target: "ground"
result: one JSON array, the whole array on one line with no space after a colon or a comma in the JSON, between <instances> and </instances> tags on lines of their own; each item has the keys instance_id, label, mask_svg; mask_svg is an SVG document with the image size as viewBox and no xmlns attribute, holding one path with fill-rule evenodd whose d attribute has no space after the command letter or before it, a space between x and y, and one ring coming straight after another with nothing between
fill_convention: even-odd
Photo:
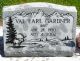
<instances>
[{"instance_id":1,"label":"ground","mask_svg":"<svg viewBox=\"0 0 80 61\"><path fill-rule=\"evenodd\" d=\"M1 22L0 20L0 26L4 25L3 24L2 20Z\"/></svg>"}]
</instances>

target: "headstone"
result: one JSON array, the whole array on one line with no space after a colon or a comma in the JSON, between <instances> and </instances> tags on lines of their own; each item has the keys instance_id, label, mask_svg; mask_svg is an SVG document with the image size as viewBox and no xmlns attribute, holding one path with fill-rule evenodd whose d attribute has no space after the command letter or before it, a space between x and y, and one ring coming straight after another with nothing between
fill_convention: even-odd
<instances>
[{"instance_id":1,"label":"headstone","mask_svg":"<svg viewBox=\"0 0 80 61\"><path fill-rule=\"evenodd\" d=\"M3 24L4 40L4 52L5 56L21 56L36 57L34 56L42 57L59 56L72 56L74 54L75 50L75 33L76 25L77 15L77 11L75 7L73 6L64 6L55 4L47 3L29 3L25 4L10 6L5 6L3 9Z\"/></svg>"}]
</instances>

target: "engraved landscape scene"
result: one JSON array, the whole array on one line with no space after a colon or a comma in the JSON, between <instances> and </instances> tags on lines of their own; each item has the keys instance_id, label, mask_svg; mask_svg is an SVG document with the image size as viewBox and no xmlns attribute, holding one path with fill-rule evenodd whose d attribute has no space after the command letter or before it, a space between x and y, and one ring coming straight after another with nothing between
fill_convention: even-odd
<instances>
[{"instance_id":1,"label":"engraved landscape scene","mask_svg":"<svg viewBox=\"0 0 80 61\"><path fill-rule=\"evenodd\" d=\"M45 56L43 57L48 56L69 56L69 54L70 54L70 57L73 53L72 52L74 48L75 44L73 40L73 20L74 20L72 15L69 13L64 13L66 14L60 13L57 11L52 12L54 13L48 14L44 12L46 11L39 9L35 12L31 12L27 13L26 11L17 12L10 16L6 15L5 18L5 22L3 23L7 24L4 26L7 26L3 29L5 29L4 32L5 32L4 36L6 37L5 40L6 40L5 42L7 53L6 51L7 56L12 56L10 55L15 56ZM70 53L68 54L66 53ZM69 26L71 27L68 27Z\"/></svg>"}]
</instances>

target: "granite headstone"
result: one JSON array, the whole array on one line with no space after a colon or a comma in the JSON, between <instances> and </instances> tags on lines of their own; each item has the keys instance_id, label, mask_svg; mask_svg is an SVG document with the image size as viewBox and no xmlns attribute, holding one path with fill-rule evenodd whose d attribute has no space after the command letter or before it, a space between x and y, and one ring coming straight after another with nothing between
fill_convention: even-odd
<instances>
[{"instance_id":1,"label":"granite headstone","mask_svg":"<svg viewBox=\"0 0 80 61\"><path fill-rule=\"evenodd\" d=\"M75 33L76 25L77 15L77 11L75 7L73 6L65 6L49 3L27 3L25 4L9 6L5 6L3 9L3 24L4 40L4 52L5 56L20 56L33 57L37 56L35 57L48 57L53 56L51 57L56 56L73 56L73 55L75 51Z\"/></svg>"}]
</instances>

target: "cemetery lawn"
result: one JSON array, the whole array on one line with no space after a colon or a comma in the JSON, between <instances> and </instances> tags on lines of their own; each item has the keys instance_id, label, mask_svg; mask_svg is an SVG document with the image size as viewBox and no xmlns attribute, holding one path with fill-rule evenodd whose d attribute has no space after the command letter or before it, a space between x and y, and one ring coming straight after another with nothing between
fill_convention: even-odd
<instances>
[{"instance_id":1,"label":"cemetery lawn","mask_svg":"<svg viewBox=\"0 0 80 61\"><path fill-rule=\"evenodd\" d=\"M0 19L1 19L2 19L1 15L2 17L2 10L3 6L7 6L12 5L20 4L32 2L45 2L57 4L69 6L76 6L76 7L78 11L77 16L78 16L77 19L78 17L77 24L78 25L80 26L80 0L0 0ZM1 20L0 20L0 25L2 25L2 24Z\"/></svg>"}]
</instances>

